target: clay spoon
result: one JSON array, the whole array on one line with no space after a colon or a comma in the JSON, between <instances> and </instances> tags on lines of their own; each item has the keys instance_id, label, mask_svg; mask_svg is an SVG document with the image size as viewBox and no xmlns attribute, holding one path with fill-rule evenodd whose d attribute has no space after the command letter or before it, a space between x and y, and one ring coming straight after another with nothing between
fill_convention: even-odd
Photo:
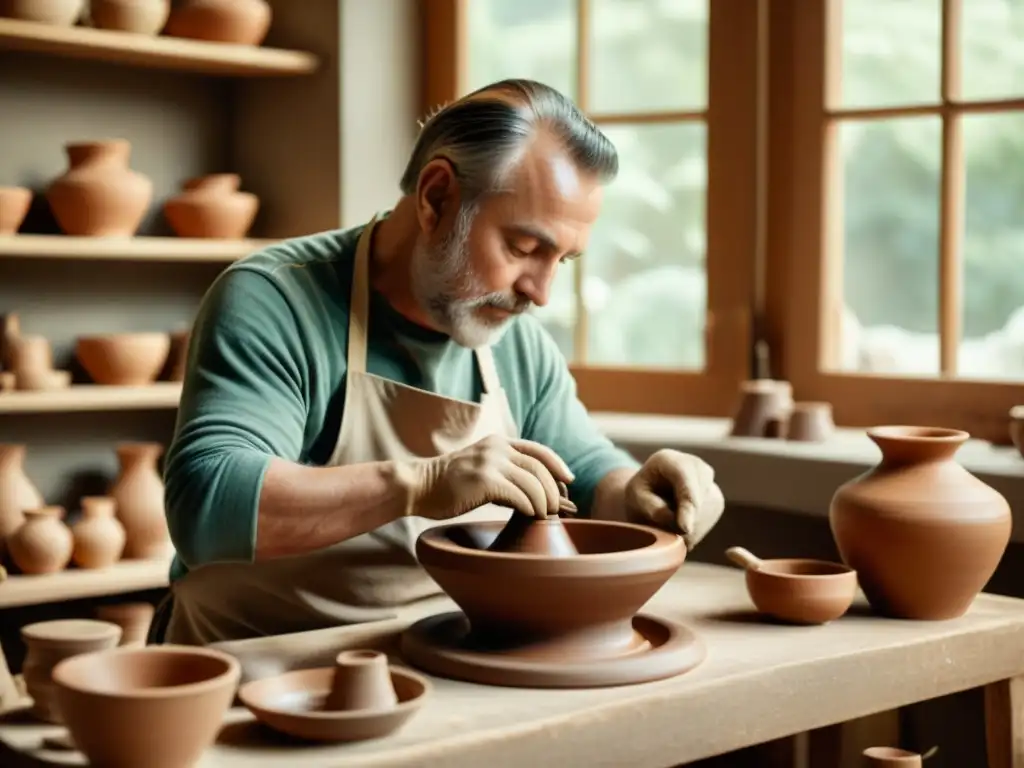
<instances>
[{"instance_id":1,"label":"clay spoon","mask_svg":"<svg viewBox=\"0 0 1024 768\"><path fill-rule=\"evenodd\" d=\"M764 561L756 556L745 548L736 546L728 548L725 553L728 558L738 565L749 570L757 571L763 566Z\"/></svg>"}]
</instances>

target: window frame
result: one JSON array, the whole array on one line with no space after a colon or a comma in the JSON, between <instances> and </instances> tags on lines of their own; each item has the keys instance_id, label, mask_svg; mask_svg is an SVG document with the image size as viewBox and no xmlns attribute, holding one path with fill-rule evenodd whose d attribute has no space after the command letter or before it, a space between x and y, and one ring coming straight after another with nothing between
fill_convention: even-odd
<instances>
[{"instance_id":1,"label":"window frame","mask_svg":"<svg viewBox=\"0 0 1024 768\"><path fill-rule=\"evenodd\" d=\"M766 40L767 0L709 0L708 81L706 120L707 163L706 228L707 316L705 330L705 368L699 372L570 364L582 402L591 410L644 413L726 416L733 412L740 383L750 376L752 353L752 329L755 313L757 263L762 262L767 240L767 205L765 200L767 109L764 87ZM425 0L421 4L423 78L421 112L425 114L467 91L466 0ZM591 0L576 0L579 22L577 71L581 89L586 90L587 57L592 44L587 33ZM602 122L637 124L659 120L660 115L600 115ZM585 317L576 329L577 346L586 333ZM576 288L578 309L582 274L577 269ZM585 254L579 265L585 271Z\"/></svg>"}]
</instances>

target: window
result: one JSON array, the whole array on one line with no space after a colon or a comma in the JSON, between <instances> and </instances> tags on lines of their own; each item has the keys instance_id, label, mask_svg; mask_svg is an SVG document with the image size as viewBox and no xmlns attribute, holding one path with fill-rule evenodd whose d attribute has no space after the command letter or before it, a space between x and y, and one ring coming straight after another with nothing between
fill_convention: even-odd
<instances>
[{"instance_id":1,"label":"window","mask_svg":"<svg viewBox=\"0 0 1024 768\"><path fill-rule=\"evenodd\" d=\"M758 242L756 79L758 4L741 0L434 0L426 3L426 110L503 77L525 77L543 81L570 96L614 140L620 155L620 176L607 190L603 209L584 257L560 269L549 305L536 311L569 360L582 398L592 409L726 415L735 404L737 385L748 373L753 272Z\"/></svg>"},{"instance_id":2,"label":"window","mask_svg":"<svg viewBox=\"0 0 1024 768\"><path fill-rule=\"evenodd\" d=\"M1019 53L1024 37L1024 3L1019 0L786 0L773 8L772 110L772 220L783 230L774 234L769 262L773 273L776 341L781 340L783 369L800 398L831 400L839 422L857 426L887 421L961 427L978 436L1005 442L1007 410L1022 401L1024 373L1024 62Z\"/></svg>"}]
</instances>

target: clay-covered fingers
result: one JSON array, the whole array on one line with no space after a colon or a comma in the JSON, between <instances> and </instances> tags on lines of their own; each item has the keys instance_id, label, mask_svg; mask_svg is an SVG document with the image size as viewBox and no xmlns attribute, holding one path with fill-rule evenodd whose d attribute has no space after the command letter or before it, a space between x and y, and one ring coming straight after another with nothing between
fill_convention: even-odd
<instances>
[{"instance_id":1,"label":"clay-covered fingers","mask_svg":"<svg viewBox=\"0 0 1024 768\"><path fill-rule=\"evenodd\" d=\"M521 466L515 461L511 461L504 471L509 482L511 482L529 498L531 505L526 513L534 517L543 518L558 511L556 501L555 512L551 512L551 502L545 485L540 478Z\"/></svg>"},{"instance_id":2,"label":"clay-covered fingers","mask_svg":"<svg viewBox=\"0 0 1024 768\"><path fill-rule=\"evenodd\" d=\"M554 477L555 481L561 481L565 483L572 483L575 477L566 463L551 449L537 442L521 439L509 440L511 446L518 451L541 462Z\"/></svg>"},{"instance_id":3,"label":"clay-covered fingers","mask_svg":"<svg viewBox=\"0 0 1024 768\"><path fill-rule=\"evenodd\" d=\"M540 494L539 502L537 509L538 516L553 515L558 513L560 501L560 492L557 481L545 464L531 455L516 450L512 450L509 457L511 464L532 479L522 478L522 481L539 490Z\"/></svg>"}]
</instances>

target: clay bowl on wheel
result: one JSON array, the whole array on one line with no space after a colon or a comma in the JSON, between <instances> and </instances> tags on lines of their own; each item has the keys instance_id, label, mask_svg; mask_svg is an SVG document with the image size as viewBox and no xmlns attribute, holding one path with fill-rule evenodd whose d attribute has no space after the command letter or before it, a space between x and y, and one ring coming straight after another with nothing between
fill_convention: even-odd
<instances>
[{"instance_id":1,"label":"clay bowl on wheel","mask_svg":"<svg viewBox=\"0 0 1024 768\"><path fill-rule=\"evenodd\" d=\"M223 717L233 700L241 674L239 661L228 654L208 648L164 645L118 648L75 656L59 663L52 672L55 701L74 744L93 764L111 767L182 768L196 764L204 750L214 742L221 727Z\"/></svg>"},{"instance_id":2,"label":"clay bowl on wheel","mask_svg":"<svg viewBox=\"0 0 1024 768\"><path fill-rule=\"evenodd\" d=\"M858 582L856 572L843 564L821 560L792 558L782 559L760 559L742 547L732 547L725 552L729 558L746 569L746 584L749 595L757 610L778 620L796 624L823 624L838 618L847 612L855 596Z\"/></svg>"},{"instance_id":3,"label":"clay bowl on wheel","mask_svg":"<svg viewBox=\"0 0 1024 768\"><path fill-rule=\"evenodd\" d=\"M76 347L76 356L82 366L95 383L103 385L138 386L151 384L163 369L169 353L171 341L169 333L155 332L145 333L123 333L78 337Z\"/></svg>"}]
</instances>

